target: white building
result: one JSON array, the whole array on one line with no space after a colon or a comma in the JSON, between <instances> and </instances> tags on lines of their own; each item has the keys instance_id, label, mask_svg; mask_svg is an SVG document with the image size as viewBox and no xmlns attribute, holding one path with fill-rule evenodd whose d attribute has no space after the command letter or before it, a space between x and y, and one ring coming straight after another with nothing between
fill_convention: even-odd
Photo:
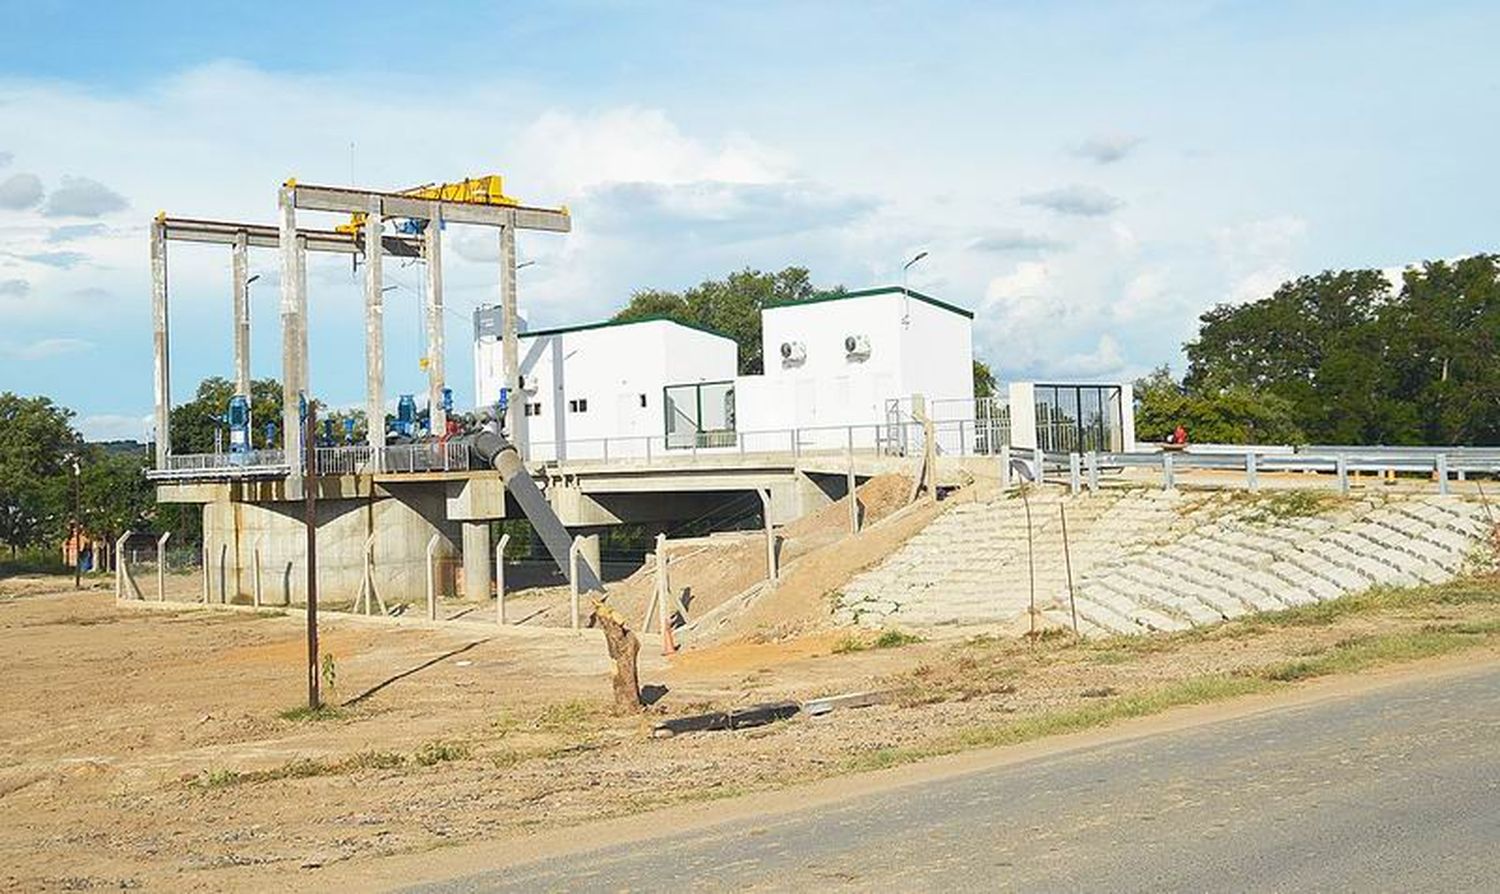
<instances>
[{"instance_id":1,"label":"white building","mask_svg":"<svg viewBox=\"0 0 1500 894\"><path fill-rule=\"evenodd\" d=\"M729 392L737 364L737 343L724 336L660 317L624 322L607 322L525 331L519 335L521 391L524 404L525 440L534 459L603 458L607 438L615 455L644 455L647 437L657 439L657 451L671 411L667 388L671 385L719 383L721 391ZM503 365L497 325L476 315L476 393L481 406L495 406L503 383Z\"/></svg>"},{"instance_id":2,"label":"white building","mask_svg":"<svg viewBox=\"0 0 1500 894\"><path fill-rule=\"evenodd\" d=\"M761 315L764 373L737 376L737 344L725 336L662 318L589 324L523 332L519 338L526 430L520 434L532 459L627 457L689 449L741 449L749 452L818 449L905 447L918 429L910 424L917 395L937 427L938 448L944 453L990 452L1001 443L1052 450L1128 450L1134 447L1131 386L1012 383L1006 400L983 405L977 423L973 391L972 312L917 292L885 286L766 306ZM490 309L476 313L476 391L481 406L494 406L503 380L498 320Z\"/></svg>"}]
</instances>

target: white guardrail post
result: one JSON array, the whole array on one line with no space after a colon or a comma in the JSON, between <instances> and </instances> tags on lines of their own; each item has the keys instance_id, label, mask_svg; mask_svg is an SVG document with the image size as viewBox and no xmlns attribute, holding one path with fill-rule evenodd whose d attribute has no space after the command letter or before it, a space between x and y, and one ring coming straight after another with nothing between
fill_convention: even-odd
<instances>
[{"instance_id":1,"label":"white guardrail post","mask_svg":"<svg viewBox=\"0 0 1500 894\"><path fill-rule=\"evenodd\" d=\"M1448 458L1445 453L1438 453L1435 458L1435 472L1439 494L1444 495L1449 494L1449 479Z\"/></svg>"},{"instance_id":2,"label":"white guardrail post","mask_svg":"<svg viewBox=\"0 0 1500 894\"><path fill-rule=\"evenodd\" d=\"M1175 487L1174 476L1174 454L1169 451L1162 451L1162 460L1163 490L1173 490Z\"/></svg>"},{"instance_id":3,"label":"white guardrail post","mask_svg":"<svg viewBox=\"0 0 1500 894\"><path fill-rule=\"evenodd\" d=\"M1350 491L1350 487L1347 456L1343 454L1339 454L1335 459L1335 468L1338 486L1340 494L1347 496Z\"/></svg>"},{"instance_id":4,"label":"white guardrail post","mask_svg":"<svg viewBox=\"0 0 1500 894\"><path fill-rule=\"evenodd\" d=\"M1257 455L1252 451L1245 454L1246 485L1249 492L1257 492L1259 488L1258 483L1258 478Z\"/></svg>"},{"instance_id":5,"label":"white guardrail post","mask_svg":"<svg viewBox=\"0 0 1500 894\"><path fill-rule=\"evenodd\" d=\"M506 612L505 603L506 593L504 563L504 552L510 539L510 533L502 533L495 548L496 572L497 625L502 626L506 625Z\"/></svg>"}]
</instances>

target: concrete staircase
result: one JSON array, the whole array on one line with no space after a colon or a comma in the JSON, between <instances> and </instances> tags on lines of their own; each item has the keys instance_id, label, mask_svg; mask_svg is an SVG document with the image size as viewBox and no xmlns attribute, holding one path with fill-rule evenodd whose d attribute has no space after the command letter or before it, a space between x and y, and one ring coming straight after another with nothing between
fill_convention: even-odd
<instances>
[{"instance_id":1,"label":"concrete staircase","mask_svg":"<svg viewBox=\"0 0 1500 894\"><path fill-rule=\"evenodd\" d=\"M1361 501L1342 501L1318 515L1284 518L1268 517L1259 499L1216 494L1129 491L1074 497L1043 490L1029 496L1037 605L1047 623L1071 626L1067 565L1069 557L1080 632L1093 635L1178 630L1217 622L1256 611L1272 610L1335 598L1375 586L1442 582L1455 576L1489 531L1483 506L1454 497L1379 496ZM836 600L835 621L874 627L896 624L914 628L1025 623L1031 592L1025 503L1015 497L955 506L877 566L851 580ZM1066 512L1068 551L1063 553L1062 514Z\"/></svg>"}]
</instances>

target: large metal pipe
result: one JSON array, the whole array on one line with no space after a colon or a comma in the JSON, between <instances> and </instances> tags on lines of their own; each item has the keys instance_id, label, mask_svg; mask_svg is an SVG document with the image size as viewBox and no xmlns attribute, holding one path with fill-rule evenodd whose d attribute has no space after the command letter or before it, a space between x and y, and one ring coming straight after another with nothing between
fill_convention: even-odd
<instances>
[{"instance_id":1,"label":"large metal pipe","mask_svg":"<svg viewBox=\"0 0 1500 894\"><path fill-rule=\"evenodd\" d=\"M487 430L473 437L471 449L473 454L499 472L507 490L519 505L560 570L571 579L569 558L572 539L536 485L515 447L501 435ZM603 592L604 588L596 570L587 561L578 563L577 586L580 593Z\"/></svg>"}]
</instances>

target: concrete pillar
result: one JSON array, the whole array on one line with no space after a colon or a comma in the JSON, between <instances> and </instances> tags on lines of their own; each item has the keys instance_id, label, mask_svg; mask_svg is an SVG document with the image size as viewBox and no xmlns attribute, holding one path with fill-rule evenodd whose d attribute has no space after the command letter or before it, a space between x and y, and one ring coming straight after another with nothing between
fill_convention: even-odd
<instances>
[{"instance_id":1,"label":"concrete pillar","mask_svg":"<svg viewBox=\"0 0 1500 894\"><path fill-rule=\"evenodd\" d=\"M248 236L242 231L236 235L232 251L232 274L234 333L233 346L236 393L249 399L250 393L250 337L248 251Z\"/></svg>"},{"instance_id":2,"label":"concrete pillar","mask_svg":"<svg viewBox=\"0 0 1500 894\"><path fill-rule=\"evenodd\" d=\"M443 390L445 386L444 343L444 305L442 279L440 205L434 201L424 233L428 302L426 318L428 393L431 432L435 437L446 433L446 412L443 407Z\"/></svg>"},{"instance_id":3,"label":"concrete pillar","mask_svg":"<svg viewBox=\"0 0 1500 894\"><path fill-rule=\"evenodd\" d=\"M167 277L167 248L164 220L159 217L152 223L150 237L150 255L152 286L154 370L154 392L155 398L154 415L156 446L156 468L165 468L170 450L170 411L171 407Z\"/></svg>"},{"instance_id":4,"label":"concrete pillar","mask_svg":"<svg viewBox=\"0 0 1500 894\"><path fill-rule=\"evenodd\" d=\"M372 448L372 464L377 471L381 465L381 452L385 439L384 416L383 284L382 271L383 248L382 237L382 205L379 196L370 196L363 231L364 240L365 284L365 328L367 443Z\"/></svg>"},{"instance_id":5,"label":"concrete pillar","mask_svg":"<svg viewBox=\"0 0 1500 894\"><path fill-rule=\"evenodd\" d=\"M488 600L490 593L490 525L486 522L462 522L462 555L465 595L469 600Z\"/></svg>"},{"instance_id":6,"label":"concrete pillar","mask_svg":"<svg viewBox=\"0 0 1500 894\"><path fill-rule=\"evenodd\" d=\"M305 302L305 282L300 273L302 244L297 235L293 185L284 185L278 193L281 297L283 413L281 428L282 447L290 469L286 489L287 499L296 500L302 498L302 462L303 439L301 435L299 396L303 388L300 364L304 356L302 327Z\"/></svg>"},{"instance_id":7,"label":"concrete pillar","mask_svg":"<svg viewBox=\"0 0 1500 894\"><path fill-rule=\"evenodd\" d=\"M525 398L520 392L517 315L515 226L502 226L500 230L500 300L502 316L502 351L504 387L508 389L508 405L506 413L506 434L524 461L529 458L529 442L526 431ZM562 407L547 410L561 414Z\"/></svg>"}]
</instances>

